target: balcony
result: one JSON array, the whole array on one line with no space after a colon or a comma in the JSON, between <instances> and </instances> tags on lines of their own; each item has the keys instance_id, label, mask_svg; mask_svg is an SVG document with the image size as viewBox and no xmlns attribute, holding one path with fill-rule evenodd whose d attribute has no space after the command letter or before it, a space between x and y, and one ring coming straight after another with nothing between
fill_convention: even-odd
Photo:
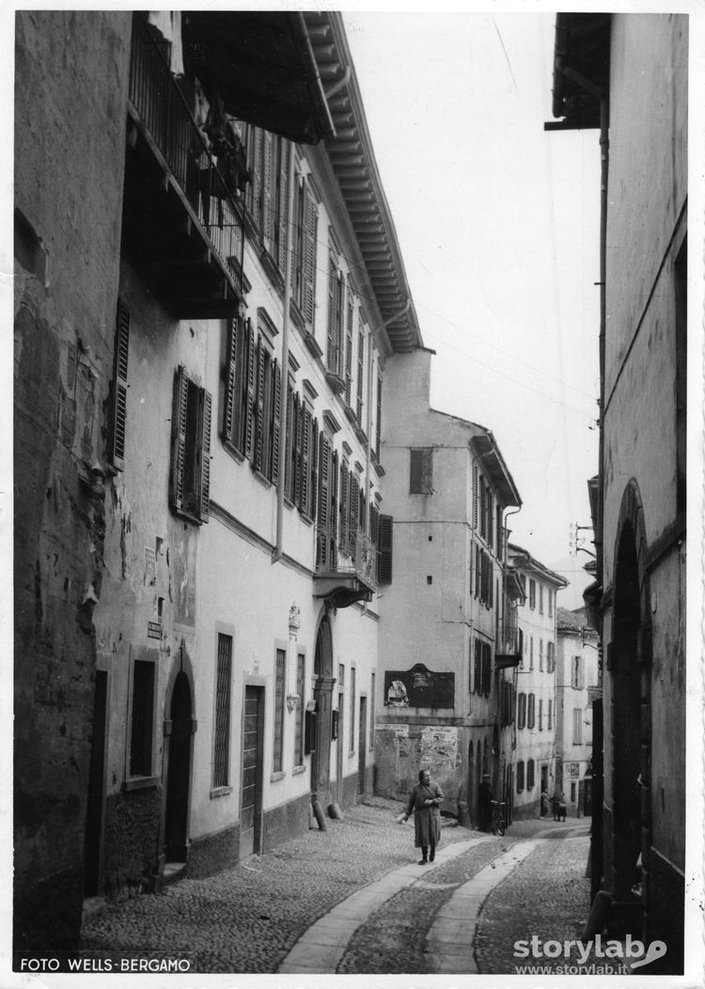
<instances>
[{"instance_id":1,"label":"balcony","mask_svg":"<svg viewBox=\"0 0 705 989\"><path fill-rule=\"evenodd\" d=\"M346 607L355 602L370 601L377 588L377 548L370 536L358 528L339 532L335 526L317 527L316 536L315 589L314 596L325 599L332 606L337 608Z\"/></svg>"},{"instance_id":2,"label":"balcony","mask_svg":"<svg viewBox=\"0 0 705 989\"><path fill-rule=\"evenodd\" d=\"M173 79L165 53L142 14L134 14L130 73L123 223L123 241L127 255L138 268L167 310L176 318L226 318L235 314L242 295L242 266L244 242L243 210L236 189L227 184L218 164L223 162L212 157L181 89Z\"/></svg>"},{"instance_id":3,"label":"balcony","mask_svg":"<svg viewBox=\"0 0 705 989\"><path fill-rule=\"evenodd\" d=\"M518 666L521 661L523 653L523 631L517 627L514 614L507 620L499 620L495 652L495 669L500 670Z\"/></svg>"}]
</instances>

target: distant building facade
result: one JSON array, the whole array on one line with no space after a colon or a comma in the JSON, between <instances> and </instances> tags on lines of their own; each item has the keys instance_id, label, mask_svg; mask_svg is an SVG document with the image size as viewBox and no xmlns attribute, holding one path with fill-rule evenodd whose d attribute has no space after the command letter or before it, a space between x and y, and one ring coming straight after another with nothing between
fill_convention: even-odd
<instances>
[{"instance_id":1,"label":"distant building facade","mask_svg":"<svg viewBox=\"0 0 705 989\"><path fill-rule=\"evenodd\" d=\"M685 765L686 409L688 165L688 17L680 14L559 14L557 19L553 92L554 128L599 128L602 177L600 369L601 373L600 464L593 502L599 579L586 597L604 646L604 732L595 749L597 806L593 821L593 887L596 891L595 922L613 935L665 941L668 950L655 974L682 972L685 886Z\"/></svg>"},{"instance_id":2,"label":"distant building facade","mask_svg":"<svg viewBox=\"0 0 705 989\"><path fill-rule=\"evenodd\" d=\"M519 495L492 434L486 428L429 408L431 351L417 350L410 354L391 355L385 362L382 456L385 467L385 508L393 518L394 574L380 601L380 639L376 745L377 792L399 798L409 793L420 766L428 766L446 794L445 808L455 814L465 805L472 821L478 821L477 794L483 774L489 774L495 797L502 797L511 783L510 729L514 707L512 667L519 659L520 648L505 585L505 511L521 506Z\"/></svg>"},{"instance_id":3,"label":"distant building facade","mask_svg":"<svg viewBox=\"0 0 705 989\"><path fill-rule=\"evenodd\" d=\"M559 607L557 622L556 697L556 721L555 760L556 791L564 794L568 815L591 816L592 810L593 703L600 696L598 635L588 622L585 608L570 611Z\"/></svg>"},{"instance_id":4,"label":"distant building facade","mask_svg":"<svg viewBox=\"0 0 705 989\"><path fill-rule=\"evenodd\" d=\"M559 590L567 586L565 578L543 565L523 548L509 543L507 554L509 568L521 584L523 599L518 605L518 624L522 634L523 649L521 661L516 671L516 744L513 755L515 766L514 816L518 818L536 816L548 810L557 785L555 765L556 711L556 631L557 608L556 597Z\"/></svg>"}]
</instances>

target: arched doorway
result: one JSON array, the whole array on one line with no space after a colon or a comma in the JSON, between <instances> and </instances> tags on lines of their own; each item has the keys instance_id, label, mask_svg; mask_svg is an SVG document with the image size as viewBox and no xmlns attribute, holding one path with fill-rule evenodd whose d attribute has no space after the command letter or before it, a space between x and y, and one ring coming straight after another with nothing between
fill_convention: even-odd
<instances>
[{"instance_id":1,"label":"arched doorway","mask_svg":"<svg viewBox=\"0 0 705 989\"><path fill-rule=\"evenodd\" d=\"M316 727L315 750L312 754L311 767L311 799L326 807L331 803L330 790L330 755L332 736L332 692L336 679L333 675L332 633L329 618L327 614L322 618L317 632L314 665L316 679L314 687L314 698L316 705Z\"/></svg>"},{"instance_id":2,"label":"arched doorway","mask_svg":"<svg viewBox=\"0 0 705 989\"><path fill-rule=\"evenodd\" d=\"M643 909L648 893L646 887L648 856L651 838L650 780L651 776L651 635L646 572L636 547L645 545L640 501L636 490L631 486L625 494L615 560L614 585L614 607L609 660L612 696L612 874L614 898L621 906L621 916L629 918L625 933L642 934Z\"/></svg>"},{"instance_id":3,"label":"arched doorway","mask_svg":"<svg viewBox=\"0 0 705 989\"><path fill-rule=\"evenodd\" d=\"M167 737L168 753L164 839L166 861L171 862L186 862L188 835L188 822L193 724L191 690L187 674L182 670L177 675L173 686L170 709L170 719L167 725Z\"/></svg>"}]
</instances>

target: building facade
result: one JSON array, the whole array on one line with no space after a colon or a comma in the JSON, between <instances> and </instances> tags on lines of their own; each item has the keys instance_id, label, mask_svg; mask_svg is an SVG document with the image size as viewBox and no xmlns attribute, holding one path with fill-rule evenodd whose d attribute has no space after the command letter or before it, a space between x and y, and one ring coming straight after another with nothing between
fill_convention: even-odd
<instances>
[{"instance_id":1,"label":"building facade","mask_svg":"<svg viewBox=\"0 0 705 989\"><path fill-rule=\"evenodd\" d=\"M647 941L662 940L668 947L659 969L666 974L682 971L685 880L685 704L686 450L688 17L684 15L563 15L557 17L553 111L557 128L592 127L599 130L602 176L600 367L601 371L600 465L594 512L599 578L587 598L604 645L604 731L594 757L603 762L604 783L593 825L593 864L597 889L594 924L615 935L630 933Z\"/></svg>"},{"instance_id":2,"label":"building facade","mask_svg":"<svg viewBox=\"0 0 705 989\"><path fill-rule=\"evenodd\" d=\"M518 662L519 648L505 582L505 511L519 508L521 500L492 434L486 428L429 408L431 351L417 349L412 355L393 355L385 362L382 455L386 470L385 505L393 519L394 577L380 599L380 648L376 740L377 792L401 799L408 795L421 765L429 768L445 793L445 809L477 821L477 791L483 775L489 773L497 798L509 787L513 690L512 663Z\"/></svg>"},{"instance_id":3,"label":"building facade","mask_svg":"<svg viewBox=\"0 0 705 989\"><path fill-rule=\"evenodd\" d=\"M75 946L84 896L127 897L183 869L201 875L280 843L373 788L379 618L376 593L391 573L381 445L385 361L421 347L420 333L377 169L340 15L309 13L41 13L17 14L16 397L16 469L16 840L15 947ZM254 43L268 56L254 71L245 54ZM61 136L70 130L101 137L78 144Z\"/></svg>"},{"instance_id":4,"label":"building facade","mask_svg":"<svg viewBox=\"0 0 705 989\"><path fill-rule=\"evenodd\" d=\"M568 815L591 816L592 806L593 705L600 696L598 638L595 629L590 625L584 608L571 611L559 607L557 621L556 699L555 758L556 792L564 794Z\"/></svg>"},{"instance_id":5,"label":"building facade","mask_svg":"<svg viewBox=\"0 0 705 989\"><path fill-rule=\"evenodd\" d=\"M523 595L518 607L518 625L522 633L523 651L521 661L516 672L516 723L514 816L520 818L536 816L547 811L550 799L556 793L556 738L557 718L556 677L556 647L557 593L568 584L561 575L548 569L523 548L510 543L508 547L508 563L521 585Z\"/></svg>"}]
</instances>

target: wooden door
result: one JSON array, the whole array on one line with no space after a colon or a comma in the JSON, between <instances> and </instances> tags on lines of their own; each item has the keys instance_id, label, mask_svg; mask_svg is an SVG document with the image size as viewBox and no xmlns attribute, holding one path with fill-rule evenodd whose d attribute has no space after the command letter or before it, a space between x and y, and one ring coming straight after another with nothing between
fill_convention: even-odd
<instances>
[{"instance_id":1,"label":"wooden door","mask_svg":"<svg viewBox=\"0 0 705 989\"><path fill-rule=\"evenodd\" d=\"M240 843L239 858L242 859L260 851L261 846L262 775L263 757L263 687L246 686L243 726L242 781L240 823Z\"/></svg>"}]
</instances>

